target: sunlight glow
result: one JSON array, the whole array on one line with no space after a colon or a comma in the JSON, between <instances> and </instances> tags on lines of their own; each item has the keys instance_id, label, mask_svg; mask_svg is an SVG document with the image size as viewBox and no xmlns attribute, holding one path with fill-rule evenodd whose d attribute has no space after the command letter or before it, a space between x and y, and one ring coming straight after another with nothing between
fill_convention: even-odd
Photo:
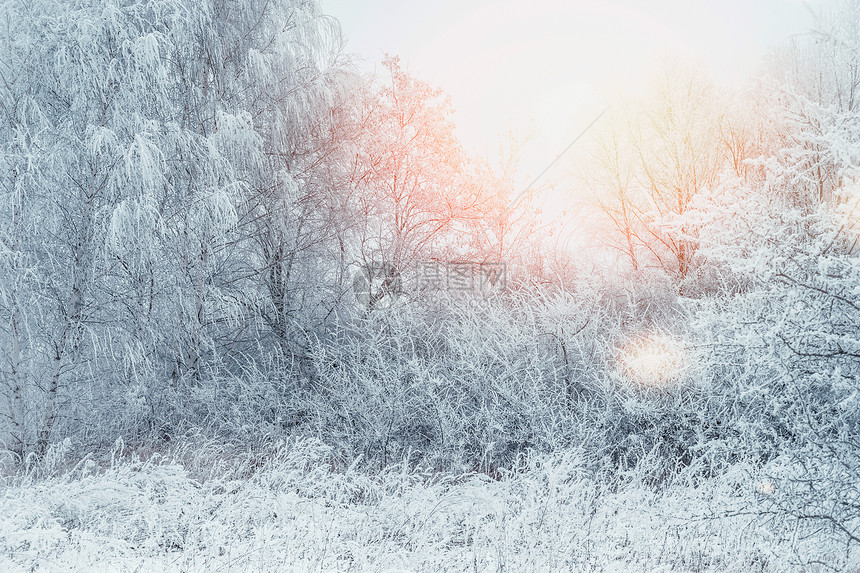
<instances>
[{"instance_id":1,"label":"sunlight glow","mask_svg":"<svg viewBox=\"0 0 860 573\"><path fill-rule=\"evenodd\" d=\"M678 380L683 369L685 361L685 350L679 341L667 334L652 333L637 338L624 346L621 350L620 360L624 376L637 384L648 387L664 387Z\"/></svg>"}]
</instances>

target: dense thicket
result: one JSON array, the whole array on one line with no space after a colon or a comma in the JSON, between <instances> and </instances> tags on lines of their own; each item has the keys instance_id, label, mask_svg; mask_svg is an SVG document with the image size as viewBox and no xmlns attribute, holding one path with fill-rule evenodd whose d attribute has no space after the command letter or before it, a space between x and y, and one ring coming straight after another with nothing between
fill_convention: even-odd
<instances>
[{"instance_id":1,"label":"dense thicket","mask_svg":"<svg viewBox=\"0 0 860 573\"><path fill-rule=\"evenodd\" d=\"M465 468L499 476L527 453L579 449L583 470L610 485L637 479L658 490L681 478L699 484L742 464L767 477L761 490L773 512L830 527L852 550L860 541L860 263L857 259L860 143L860 4L851 1L820 17L815 32L775 51L746 93L726 95L696 75L672 69L653 96L594 135L585 172L607 222L599 240L620 254L610 266L571 261L529 234L537 221L526 200L509 210L513 179L468 156L457 142L445 95L405 72L395 57L385 60L381 79L362 77L344 59L338 25L309 1L11 1L0 6L0 390L4 399L0 443L14 464L30 466L66 437L82 452L114 442L164 444L194 430L247 446L288 436L313 436L330 445L332 458L379 468L404 458L440 469ZM445 261L469 261L476 289L452 293ZM507 263L506 286L484 281L483 266Z\"/></svg>"}]
</instances>

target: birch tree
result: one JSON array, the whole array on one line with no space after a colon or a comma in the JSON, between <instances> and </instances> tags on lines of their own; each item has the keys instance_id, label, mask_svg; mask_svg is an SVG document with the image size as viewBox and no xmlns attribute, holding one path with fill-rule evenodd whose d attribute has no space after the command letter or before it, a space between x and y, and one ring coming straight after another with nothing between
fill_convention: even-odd
<instances>
[{"instance_id":1,"label":"birch tree","mask_svg":"<svg viewBox=\"0 0 860 573\"><path fill-rule=\"evenodd\" d=\"M4 254L3 309L4 387L10 399L11 443L17 455L30 450L42 456L56 433L87 427L94 408L116 418L103 426L154 431L170 426L170 409L189 399L190 384L210 394L215 374L237 372L265 322L261 317L273 301L265 287L271 261L257 239L262 222L293 214L310 185L323 185L318 167L328 111L337 97L340 40L337 24L321 15L313 3L255 1L239 3L215 0L203 3L161 0L131 5L108 0L78 4L7 2L4 8L1 100L4 116L2 173L4 212ZM277 247L296 250L309 238L293 226ZM31 417L21 422L21 409Z\"/></svg>"}]
</instances>

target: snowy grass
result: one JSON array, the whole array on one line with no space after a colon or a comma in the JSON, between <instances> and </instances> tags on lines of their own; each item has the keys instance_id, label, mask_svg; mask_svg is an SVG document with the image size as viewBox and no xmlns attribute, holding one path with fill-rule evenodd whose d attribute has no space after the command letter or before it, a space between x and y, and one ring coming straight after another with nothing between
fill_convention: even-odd
<instances>
[{"instance_id":1,"label":"snowy grass","mask_svg":"<svg viewBox=\"0 0 860 573\"><path fill-rule=\"evenodd\" d=\"M612 485L590 479L575 453L529 458L498 481L479 474L441 474L397 464L377 473L366 473L357 466L337 467L327 446L315 441L289 441L252 453L238 453L214 444L187 445L164 454L130 451L120 443L108 459L87 458L70 467L58 447L49 465L4 480L0 502L0 570L5 571L517 571L814 571L797 565L796 550L812 548L819 555L837 554L841 549L827 537L801 536L787 524L761 518L757 508L762 496L744 467L700 485L678 481L658 494L622 476Z\"/></svg>"}]
</instances>

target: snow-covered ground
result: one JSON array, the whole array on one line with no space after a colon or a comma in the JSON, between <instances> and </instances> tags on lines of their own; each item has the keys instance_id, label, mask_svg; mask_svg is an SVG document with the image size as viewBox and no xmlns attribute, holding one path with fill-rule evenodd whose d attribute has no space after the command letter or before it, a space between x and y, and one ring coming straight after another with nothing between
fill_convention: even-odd
<instances>
[{"instance_id":1,"label":"snow-covered ground","mask_svg":"<svg viewBox=\"0 0 860 573\"><path fill-rule=\"evenodd\" d=\"M658 493L621 476L613 486L590 479L575 453L524 460L521 468L496 481L478 474L447 475L396 465L378 473L336 466L326 446L312 441L296 441L251 454L229 453L228 448L207 444L176 448L168 455L131 454L120 444L112 457L99 461L89 458L70 466L60 447L41 471L6 479L0 497L0 571L376 571L380 572L469 571L737 571L816 571L799 565L798 552L845 570L845 547L821 532L801 531L789 523L766 519L762 504L773 489L761 486L743 467L701 484L679 482Z\"/></svg>"}]
</instances>

